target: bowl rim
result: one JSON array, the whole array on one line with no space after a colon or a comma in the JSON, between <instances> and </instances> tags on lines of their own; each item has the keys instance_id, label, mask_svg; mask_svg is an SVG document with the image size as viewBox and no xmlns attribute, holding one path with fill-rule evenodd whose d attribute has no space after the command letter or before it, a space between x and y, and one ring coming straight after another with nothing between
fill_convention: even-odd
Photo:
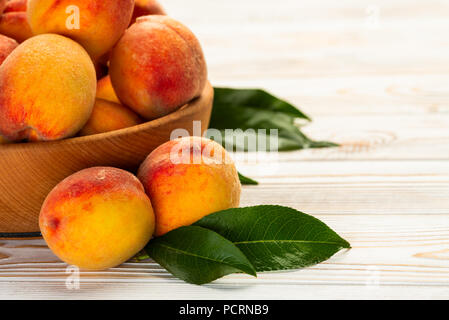
<instances>
[{"instance_id":1,"label":"bowl rim","mask_svg":"<svg viewBox=\"0 0 449 320\"><path fill-rule=\"evenodd\" d=\"M105 143L113 139L125 140L129 137L135 135L145 135L141 138L145 139L146 131L169 130L176 127L177 122L193 121L196 119L201 120L206 120L206 113L209 118L213 106L214 90L210 82L207 82L200 96L194 99L168 115L135 126L109 132L86 136L76 137L54 141L47 141L27 143L19 143L5 144L0 146L0 160L9 165L10 159L20 159L23 154L27 157L35 157L37 154L37 160L42 155L46 157L51 157L54 152L59 152L58 149L66 149L71 152L76 149L83 148L90 148L97 143ZM23 228L21 226L7 229L0 233L0 239L16 239L40 237L39 233L34 226L29 228L26 224ZM6 183L15 183L11 179ZM24 165L29 169L29 164ZM15 155L19 153L19 158ZM22 231L26 229L30 231ZM0 219L2 215L0 212ZM17 230L20 232L13 232Z\"/></svg>"},{"instance_id":2,"label":"bowl rim","mask_svg":"<svg viewBox=\"0 0 449 320\"><path fill-rule=\"evenodd\" d=\"M159 118L147 121L143 123L130 127L107 132L84 136L76 136L59 140L31 142L7 143L3 145L0 145L0 150L4 151L9 150L28 148L32 148L44 145L55 147L54 146L70 144L79 144L93 140L102 140L106 138L119 137L131 134L154 127L162 126L178 118L182 118L202 108L206 105L205 101L213 100L213 95L214 91L211 84L208 80L200 96L193 99L173 112Z\"/></svg>"}]
</instances>

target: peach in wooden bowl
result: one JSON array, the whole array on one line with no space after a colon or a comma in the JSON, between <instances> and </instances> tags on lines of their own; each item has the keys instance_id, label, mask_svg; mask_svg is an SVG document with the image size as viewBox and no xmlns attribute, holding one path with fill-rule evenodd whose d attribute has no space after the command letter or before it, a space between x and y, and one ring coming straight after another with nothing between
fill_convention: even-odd
<instances>
[{"instance_id":1,"label":"peach in wooden bowl","mask_svg":"<svg viewBox=\"0 0 449 320\"><path fill-rule=\"evenodd\" d=\"M105 133L56 141L0 145L0 236L8 237L21 236L28 233L39 233L38 217L40 209L45 198L55 185L68 176L82 169L97 166L110 166L135 171L150 152L169 139L173 130L182 128L193 134L193 121L201 121L203 131L208 128L213 101L213 87L207 83L200 97L194 100L172 113L160 118L132 127Z\"/></svg>"},{"instance_id":2,"label":"peach in wooden bowl","mask_svg":"<svg viewBox=\"0 0 449 320\"><path fill-rule=\"evenodd\" d=\"M116 5L127 9L116 23L117 8L105 8L102 0L75 0L91 23L97 15L114 25L114 40L97 41L96 28L86 28L66 34L61 18L61 6L73 1L39 0L29 0L27 12L32 29L37 33L44 33L28 39L11 52L0 67L0 136L7 139L0 142L0 236L38 231L38 214L45 197L58 182L73 173L85 168L97 166L108 166L131 170L135 170L151 151L169 139L174 129L185 129L193 135L193 121L201 121L203 130L207 129L213 101L213 89L207 81L207 67L199 41L188 28L172 18L157 15L141 17L121 36L130 22L134 0L119 0ZM97 58L109 50L118 39L110 54L110 78L97 84L95 66L91 58ZM24 140L36 142L27 144L9 144L4 142L19 142ZM46 8L53 8L48 17L44 12ZM108 23L102 23L105 32L109 30ZM72 138L76 133L85 137ZM91 8L99 9L90 13Z\"/></svg>"}]
</instances>

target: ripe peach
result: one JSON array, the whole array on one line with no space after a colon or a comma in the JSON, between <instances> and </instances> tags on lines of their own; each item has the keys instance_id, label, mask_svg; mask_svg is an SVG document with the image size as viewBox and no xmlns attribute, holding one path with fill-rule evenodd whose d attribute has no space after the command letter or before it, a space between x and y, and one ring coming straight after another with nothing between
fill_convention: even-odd
<instances>
[{"instance_id":1,"label":"ripe peach","mask_svg":"<svg viewBox=\"0 0 449 320\"><path fill-rule=\"evenodd\" d=\"M6 6L6 0L0 0L0 14L2 14Z\"/></svg>"},{"instance_id":2,"label":"ripe peach","mask_svg":"<svg viewBox=\"0 0 449 320\"><path fill-rule=\"evenodd\" d=\"M134 0L117 0L113 1L97 0L29 0L27 11L29 23L34 34L50 33L54 33L66 36L80 43L88 52L95 61L109 51L121 36L130 23L134 6Z\"/></svg>"},{"instance_id":3,"label":"ripe peach","mask_svg":"<svg viewBox=\"0 0 449 320\"><path fill-rule=\"evenodd\" d=\"M111 80L109 75L107 75L99 80L97 84L97 90L96 97L105 100L120 104L122 104L121 103L116 94L113 87L112 86Z\"/></svg>"},{"instance_id":4,"label":"ripe peach","mask_svg":"<svg viewBox=\"0 0 449 320\"><path fill-rule=\"evenodd\" d=\"M166 16L153 15L139 18L124 34L112 51L110 62L110 73L112 84L120 100L143 117L150 120L163 116L177 109L201 94L207 79L207 69L203 53L199 42L192 32L180 23Z\"/></svg>"},{"instance_id":5,"label":"ripe peach","mask_svg":"<svg viewBox=\"0 0 449 320\"><path fill-rule=\"evenodd\" d=\"M137 174L152 202L156 217L156 228L155 235L160 236L178 227L190 225L205 216L218 211L239 206L241 187L237 171L233 162L224 148L217 143L208 139L199 137L188 137L170 141L162 145L153 151L142 164Z\"/></svg>"},{"instance_id":6,"label":"ripe peach","mask_svg":"<svg viewBox=\"0 0 449 320\"><path fill-rule=\"evenodd\" d=\"M10 12L22 12L26 11L27 7L27 0L8 0L5 7L4 11L5 13Z\"/></svg>"},{"instance_id":7,"label":"ripe peach","mask_svg":"<svg viewBox=\"0 0 449 320\"><path fill-rule=\"evenodd\" d=\"M14 40L0 34L0 67L6 58L18 45L18 43Z\"/></svg>"},{"instance_id":8,"label":"ripe peach","mask_svg":"<svg viewBox=\"0 0 449 320\"><path fill-rule=\"evenodd\" d=\"M166 13L162 6L155 0L135 0L135 5L132 18L131 20L131 24L135 23L136 19L139 17L149 15L165 15Z\"/></svg>"},{"instance_id":9,"label":"ripe peach","mask_svg":"<svg viewBox=\"0 0 449 320\"><path fill-rule=\"evenodd\" d=\"M34 141L39 140L56 140L75 135L85 124L89 118L95 101L96 79L94 66L87 52L78 43L59 35L47 34L33 37L18 46L8 57L0 67L0 134L9 140L16 141L26 139Z\"/></svg>"},{"instance_id":10,"label":"ripe peach","mask_svg":"<svg viewBox=\"0 0 449 320\"><path fill-rule=\"evenodd\" d=\"M91 135L106 132L112 131L134 126L143 122L140 117L128 108L116 103L100 99L97 98L90 118L84 127L80 132L81 136Z\"/></svg>"},{"instance_id":11,"label":"ripe peach","mask_svg":"<svg viewBox=\"0 0 449 320\"><path fill-rule=\"evenodd\" d=\"M26 12L7 12L0 15L0 34L7 36L14 39L20 43L24 41L33 36L31 29L27 21L27 17Z\"/></svg>"},{"instance_id":12,"label":"ripe peach","mask_svg":"<svg viewBox=\"0 0 449 320\"><path fill-rule=\"evenodd\" d=\"M59 258L69 264L90 270L102 270L117 266L131 258L143 248L152 236L154 229L154 215L150 200L145 193L142 185L136 177L130 173L119 169L107 167L95 167L80 171L70 176L58 184L49 194L44 202L40 213L39 222L41 232L48 246Z\"/></svg>"}]
</instances>

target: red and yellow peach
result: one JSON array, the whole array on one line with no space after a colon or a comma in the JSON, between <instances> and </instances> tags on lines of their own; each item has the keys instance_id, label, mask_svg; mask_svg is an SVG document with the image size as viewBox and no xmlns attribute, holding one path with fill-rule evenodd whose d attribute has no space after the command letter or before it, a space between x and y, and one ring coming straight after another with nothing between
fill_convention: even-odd
<instances>
[{"instance_id":1,"label":"red and yellow peach","mask_svg":"<svg viewBox=\"0 0 449 320\"><path fill-rule=\"evenodd\" d=\"M0 34L0 67L6 58L18 45L18 43L14 40Z\"/></svg>"},{"instance_id":2,"label":"red and yellow peach","mask_svg":"<svg viewBox=\"0 0 449 320\"><path fill-rule=\"evenodd\" d=\"M97 87L97 91L96 96L97 98L105 100L116 103L121 104L121 103L116 94L113 87L112 86L111 80L109 75L108 75L98 80Z\"/></svg>"},{"instance_id":3,"label":"red and yellow peach","mask_svg":"<svg viewBox=\"0 0 449 320\"><path fill-rule=\"evenodd\" d=\"M241 186L236 168L232 160L224 148L217 143L208 139L199 137L187 137L167 142L153 151L142 164L138 172L138 176L151 200L156 217L156 228L155 235L160 236L172 230L183 226L187 226L212 213L234 207L238 207L240 199Z\"/></svg>"},{"instance_id":4,"label":"red and yellow peach","mask_svg":"<svg viewBox=\"0 0 449 320\"><path fill-rule=\"evenodd\" d=\"M0 134L12 142L27 139L32 141L41 140L57 140L75 135L86 123L90 117L95 100L96 78L94 66L87 52L78 43L59 35L48 34L32 37L17 47L0 66Z\"/></svg>"},{"instance_id":5,"label":"red and yellow peach","mask_svg":"<svg viewBox=\"0 0 449 320\"><path fill-rule=\"evenodd\" d=\"M205 85L207 78L207 68L203 53L199 42L193 33L186 27L180 23L166 16L152 15L139 18L125 33L112 51L110 62L110 73L112 84L119 99L124 104L132 109L143 117L150 120L163 116L174 111L200 95Z\"/></svg>"},{"instance_id":6,"label":"red and yellow peach","mask_svg":"<svg viewBox=\"0 0 449 320\"><path fill-rule=\"evenodd\" d=\"M134 0L117 0L113 1L95 0L29 0L27 10L28 20L34 34L51 33L55 33L69 37L81 44L88 52L94 60L97 60L111 49L126 29L130 23L134 6Z\"/></svg>"},{"instance_id":7,"label":"red and yellow peach","mask_svg":"<svg viewBox=\"0 0 449 320\"><path fill-rule=\"evenodd\" d=\"M135 5L131 22L131 24L135 23L136 19L139 17L149 15L166 15L165 11L158 1L154 0L135 0Z\"/></svg>"},{"instance_id":8,"label":"red and yellow peach","mask_svg":"<svg viewBox=\"0 0 449 320\"><path fill-rule=\"evenodd\" d=\"M81 136L91 135L101 133L117 130L134 126L143 122L140 117L128 108L116 103L100 99L96 99L96 101L90 118L86 124L80 132Z\"/></svg>"},{"instance_id":9,"label":"red and yellow peach","mask_svg":"<svg viewBox=\"0 0 449 320\"><path fill-rule=\"evenodd\" d=\"M6 58L18 45L16 41L5 36L0 35L0 67ZM8 143L8 142L5 138L0 135L0 145Z\"/></svg>"},{"instance_id":10,"label":"red and yellow peach","mask_svg":"<svg viewBox=\"0 0 449 320\"><path fill-rule=\"evenodd\" d=\"M67 263L88 270L102 270L117 266L131 258L143 248L153 235L155 219L150 200L145 193L142 185L137 178L130 173L122 170L108 167L95 167L83 170L70 176L57 185L47 197L40 212L39 223L42 234L50 249L61 259Z\"/></svg>"},{"instance_id":11,"label":"red and yellow peach","mask_svg":"<svg viewBox=\"0 0 449 320\"><path fill-rule=\"evenodd\" d=\"M8 0L6 3L5 8L3 12L5 13L10 12L25 12L27 8L27 0Z\"/></svg>"},{"instance_id":12,"label":"red and yellow peach","mask_svg":"<svg viewBox=\"0 0 449 320\"><path fill-rule=\"evenodd\" d=\"M0 34L7 36L14 39L20 43L24 41L33 36L31 29L27 21L27 17L26 12L18 11L19 12L12 11L14 12L6 12L0 15Z\"/></svg>"}]
</instances>

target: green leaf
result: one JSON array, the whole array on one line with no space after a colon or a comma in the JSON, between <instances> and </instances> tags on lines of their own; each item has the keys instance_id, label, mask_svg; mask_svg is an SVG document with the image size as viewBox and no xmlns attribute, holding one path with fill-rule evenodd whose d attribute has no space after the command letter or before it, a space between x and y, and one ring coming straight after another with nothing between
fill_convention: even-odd
<instances>
[{"instance_id":1,"label":"green leaf","mask_svg":"<svg viewBox=\"0 0 449 320\"><path fill-rule=\"evenodd\" d=\"M194 224L214 231L233 242L246 255L257 271L268 271L294 269L310 266L326 260L343 248L350 248L350 244L342 238L321 221L311 216L291 208L279 206L257 206L253 207L229 209L209 215Z\"/></svg>"},{"instance_id":2,"label":"green leaf","mask_svg":"<svg viewBox=\"0 0 449 320\"><path fill-rule=\"evenodd\" d=\"M240 181L242 185L257 185L260 184L256 181L250 178L243 175L240 172L238 173Z\"/></svg>"},{"instance_id":3,"label":"green leaf","mask_svg":"<svg viewBox=\"0 0 449 320\"><path fill-rule=\"evenodd\" d=\"M142 262L142 261L150 259L149 255L144 251L146 250L141 250L140 252L136 254L133 258L130 259L131 262Z\"/></svg>"},{"instance_id":4,"label":"green leaf","mask_svg":"<svg viewBox=\"0 0 449 320\"><path fill-rule=\"evenodd\" d=\"M231 273L242 272L256 276L256 271L252 265L245 256L233 243L214 232L197 226L191 226L187 227L182 227L150 241L145 248L149 256L175 276L189 283L196 284L206 284Z\"/></svg>"},{"instance_id":5,"label":"green leaf","mask_svg":"<svg viewBox=\"0 0 449 320\"><path fill-rule=\"evenodd\" d=\"M243 89L221 88L214 88L215 92L215 98L214 96L215 103L222 105L236 105L257 108L263 110L269 110L288 114L296 118L302 118L311 121L311 120L308 116L292 105L287 102L276 97L261 89Z\"/></svg>"},{"instance_id":6,"label":"green leaf","mask_svg":"<svg viewBox=\"0 0 449 320\"><path fill-rule=\"evenodd\" d=\"M296 123L296 119L303 119L309 121L309 117L289 103L278 98L262 90L256 89L243 89L215 88L214 105L211 118L210 127L219 131L222 138L219 142L226 147L232 147L234 151L257 151L252 149L248 142L250 139L254 139L261 136L258 130L266 130L266 151L284 151L311 148L333 147L338 146L334 143L328 142L313 141L303 134ZM278 130L278 136L273 139L277 141L271 141L270 130ZM232 134L226 133L226 129L239 130ZM271 147L277 143L278 145L277 150ZM210 138L217 140L212 134Z\"/></svg>"}]
</instances>

